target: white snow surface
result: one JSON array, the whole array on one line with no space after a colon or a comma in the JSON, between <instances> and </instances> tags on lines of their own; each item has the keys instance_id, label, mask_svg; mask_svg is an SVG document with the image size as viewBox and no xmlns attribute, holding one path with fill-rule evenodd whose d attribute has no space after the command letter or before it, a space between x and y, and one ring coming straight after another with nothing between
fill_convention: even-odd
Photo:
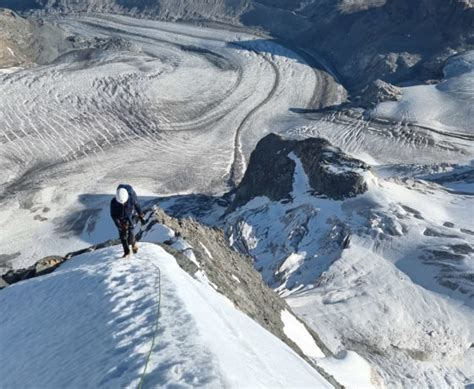
<instances>
[{"instance_id":1,"label":"white snow surface","mask_svg":"<svg viewBox=\"0 0 474 389\"><path fill-rule=\"evenodd\" d=\"M282 274L282 273L287 277L293 273L298 270L298 268L302 265L304 261L306 256L306 252L302 252L300 253L291 253L288 257L279 268L276 274Z\"/></svg>"},{"instance_id":2,"label":"white snow surface","mask_svg":"<svg viewBox=\"0 0 474 389\"><path fill-rule=\"evenodd\" d=\"M311 190L311 185L310 187L309 179L304 171L302 164L300 160L293 151L287 156L295 162L295 168L293 182L293 194L296 195L300 194L304 194Z\"/></svg>"},{"instance_id":3,"label":"white snow surface","mask_svg":"<svg viewBox=\"0 0 474 389\"><path fill-rule=\"evenodd\" d=\"M52 274L18 283L0 292L0 305L2 309L0 320L0 373L3 387L43 388L62 387L136 387L143 373L146 356L150 348L159 309L158 327L149 365L144 378L145 387L311 387L315 388L332 387L313 368L286 345L235 308L229 301L206 284L193 279L178 266L174 258L160 247L152 244L142 244L139 253L129 260L120 259L121 248L113 247L75 257Z\"/></svg>"},{"instance_id":4,"label":"white snow surface","mask_svg":"<svg viewBox=\"0 0 474 389\"><path fill-rule=\"evenodd\" d=\"M303 354L311 358L324 358L324 354L319 348L311 335L305 327L303 323L287 310L283 310L281 313L281 319L284 325L283 330L286 336L291 340L299 347Z\"/></svg>"},{"instance_id":5,"label":"white snow surface","mask_svg":"<svg viewBox=\"0 0 474 389\"><path fill-rule=\"evenodd\" d=\"M149 242L159 243L170 242L175 238L175 232L169 227L162 224L155 224L150 231L144 232L142 240Z\"/></svg>"},{"instance_id":6,"label":"white snow surface","mask_svg":"<svg viewBox=\"0 0 474 389\"><path fill-rule=\"evenodd\" d=\"M327 372L333 376L338 382L348 389L363 389L374 388L381 385L380 384L376 386L372 380L373 375L371 366L367 362L356 353L350 351L346 351L335 357L328 357L318 361L318 365L322 367Z\"/></svg>"},{"instance_id":7,"label":"white snow surface","mask_svg":"<svg viewBox=\"0 0 474 389\"><path fill-rule=\"evenodd\" d=\"M474 134L472 123L474 115L474 50L451 57L444 68L444 79L441 83L432 85L417 85L403 88L403 98L397 102L384 102L379 104L373 112L374 116L400 121L406 121L440 129L444 131Z\"/></svg>"}]
</instances>

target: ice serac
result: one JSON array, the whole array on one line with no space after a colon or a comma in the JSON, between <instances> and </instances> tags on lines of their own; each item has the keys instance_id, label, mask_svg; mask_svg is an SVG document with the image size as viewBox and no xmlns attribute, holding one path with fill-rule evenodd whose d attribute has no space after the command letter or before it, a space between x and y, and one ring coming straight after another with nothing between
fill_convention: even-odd
<instances>
[{"instance_id":1,"label":"ice serac","mask_svg":"<svg viewBox=\"0 0 474 389\"><path fill-rule=\"evenodd\" d=\"M244 177L237 189L234 200L227 211L231 212L254 198L264 196L274 201L279 201L290 197L293 189L293 180L296 164L289 154L294 153L301 161L304 170L309 179L309 183L314 195L323 196L338 200L352 197L365 192L367 188L363 173L369 170L368 165L355 159L351 158L322 138L310 138L303 140L287 140L275 134L269 134L258 143L256 148L251 155L248 167Z\"/></svg>"}]
</instances>

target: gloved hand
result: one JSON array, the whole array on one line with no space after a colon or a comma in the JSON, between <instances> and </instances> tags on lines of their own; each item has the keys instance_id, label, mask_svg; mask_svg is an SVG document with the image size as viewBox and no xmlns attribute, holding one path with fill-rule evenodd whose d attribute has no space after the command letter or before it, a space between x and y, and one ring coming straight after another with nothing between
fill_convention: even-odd
<instances>
[{"instance_id":1,"label":"gloved hand","mask_svg":"<svg viewBox=\"0 0 474 389\"><path fill-rule=\"evenodd\" d=\"M145 217L143 213L139 215L139 219L142 225L144 225L146 221L145 222Z\"/></svg>"},{"instance_id":2,"label":"gloved hand","mask_svg":"<svg viewBox=\"0 0 474 389\"><path fill-rule=\"evenodd\" d=\"M120 231L125 232L128 228L128 223L124 222L121 222L120 225Z\"/></svg>"}]
</instances>

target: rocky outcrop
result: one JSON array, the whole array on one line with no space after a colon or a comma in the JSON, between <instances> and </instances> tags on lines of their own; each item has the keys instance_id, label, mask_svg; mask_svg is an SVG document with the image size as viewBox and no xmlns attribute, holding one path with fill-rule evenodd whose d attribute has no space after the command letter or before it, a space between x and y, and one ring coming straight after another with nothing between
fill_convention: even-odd
<instances>
[{"instance_id":1,"label":"rocky outcrop","mask_svg":"<svg viewBox=\"0 0 474 389\"><path fill-rule=\"evenodd\" d=\"M291 198L295 168L296 164L289 154L294 153L301 161L314 195L323 196L338 200L355 196L366 191L367 187L362 174L370 168L365 163L344 155L340 149L333 147L326 139L316 138L310 138L303 140L287 140L275 134L269 134L258 143L250 158L247 170L235 193L235 197L228 209L228 213L245 204L255 197L264 196L274 201L278 201Z\"/></svg>"},{"instance_id":2,"label":"rocky outcrop","mask_svg":"<svg viewBox=\"0 0 474 389\"><path fill-rule=\"evenodd\" d=\"M51 273L63 263L67 259L59 256L50 256L42 259L37 262L33 265L27 268L14 270L11 270L4 274L0 279L0 290L8 286L17 282L40 276Z\"/></svg>"},{"instance_id":3,"label":"rocky outcrop","mask_svg":"<svg viewBox=\"0 0 474 389\"><path fill-rule=\"evenodd\" d=\"M385 101L399 101L402 95L402 90L395 86L381 80L377 79L371 83L365 88L362 91L361 95L357 98L356 102L362 106L369 108L375 107L379 103Z\"/></svg>"},{"instance_id":4,"label":"rocky outcrop","mask_svg":"<svg viewBox=\"0 0 474 389\"><path fill-rule=\"evenodd\" d=\"M19 16L13 12L5 9L0 9L0 68L4 67L17 66L26 63L31 62L33 58L38 55L37 48L35 48L35 27L33 23Z\"/></svg>"},{"instance_id":5,"label":"rocky outcrop","mask_svg":"<svg viewBox=\"0 0 474 389\"><path fill-rule=\"evenodd\" d=\"M7 9L0 8L0 68L6 68L16 66L28 66L34 63L47 63L53 60L61 53L71 47L71 43L66 38L64 32L50 23L46 23L40 20L32 20L26 19Z\"/></svg>"},{"instance_id":6,"label":"rocky outcrop","mask_svg":"<svg viewBox=\"0 0 474 389\"><path fill-rule=\"evenodd\" d=\"M0 278L0 290L5 288L6 287L10 285L4 281L3 278Z\"/></svg>"},{"instance_id":7,"label":"rocky outcrop","mask_svg":"<svg viewBox=\"0 0 474 389\"><path fill-rule=\"evenodd\" d=\"M64 257L60 256L49 256L39 260L34 264L26 268L9 270L9 271L0 277L0 290L14 283L51 273L59 267L64 262L76 256L103 248L104 248L120 244L120 240L114 239L116 240L110 240L73 252L68 253Z\"/></svg>"}]
</instances>

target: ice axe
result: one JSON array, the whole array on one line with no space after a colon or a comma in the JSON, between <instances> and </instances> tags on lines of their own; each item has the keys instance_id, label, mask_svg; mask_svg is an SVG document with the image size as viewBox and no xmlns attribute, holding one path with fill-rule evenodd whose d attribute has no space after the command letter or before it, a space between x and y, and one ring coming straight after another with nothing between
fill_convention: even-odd
<instances>
[{"instance_id":1,"label":"ice axe","mask_svg":"<svg viewBox=\"0 0 474 389\"><path fill-rule=\"evenodd\" d=\"M149 223L152 218L154 213L155 207L153 207L144 210L144 214L145 216L143 221L140 221L140 229L135 236L137 241L140 241L144 233L150 229L154 223Z\"/></svg>"}]
</instances>

